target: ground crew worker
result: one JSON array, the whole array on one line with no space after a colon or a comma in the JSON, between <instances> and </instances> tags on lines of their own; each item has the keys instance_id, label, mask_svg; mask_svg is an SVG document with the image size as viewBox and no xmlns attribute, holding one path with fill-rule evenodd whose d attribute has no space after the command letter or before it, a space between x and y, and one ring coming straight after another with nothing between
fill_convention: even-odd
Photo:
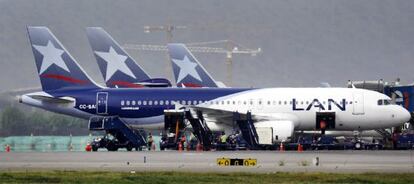
<instances>
[{"instance_id":1,"label":"ground crew worker","mask_svg":"<svg viewBox=\"0 0 414 184\"><path fill-rule=\"evenodd\" d=\"M225 134L225 132L222 132L222 135L220 137L220 144L221 150L225 150L226 147L227 137Z\"/></svg>"},{"instance_id":2,"label":"ground crew worker","mask_svg":"<svg viewBox=\"0 0 414 184\"><path fill-rule=\"evenodd\" d=\"M187 146L185 145L186 143L186 136L184 135L182 135L181 140L180 140L183 147Z\"/></svg>"},{"instance_id":3,"label":"ground crew worker","mask_svg":"<svg viewBox=\"0 0 414 184\"><path fill-rule=\"evenodd\" d=\"M148 141L148 150L152 150L151 149L153 142L153 138L151 132L148 134L147 143Z\"/></svg>"},{"instance_id":4,"label":"ground crew worker","mask_svg":"<svg viewBox=\"0 0 414 184\"><path fill-rule=\"evenodd\" d=\"M320 127L322 136L323 135L325 134L326 127L326 123L323 119L321 122L320 120Z\"/></svg>"},{"instance_id":5,"label":"ground crew worker","mask_svg":"<svg viewBox=\"0 0 414 184\"><path fill-rule=\"evenodd\" d=\"M220 142L223 144L225 144L227 140L227 135L226 137L225 132L222 132L222 134L220 138Z\"/></svg>"}]
</instances>

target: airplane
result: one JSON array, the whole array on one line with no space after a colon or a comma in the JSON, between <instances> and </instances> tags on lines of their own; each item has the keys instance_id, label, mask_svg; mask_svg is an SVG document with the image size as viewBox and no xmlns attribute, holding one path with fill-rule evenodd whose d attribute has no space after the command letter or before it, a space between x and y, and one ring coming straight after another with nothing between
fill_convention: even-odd
<instances>
[{"instance_id":1,"label":"airplane","mask_svg":"<svg viewBox=\"0 0 414 184\"><path fill-rule=\"evenodd\" d=\"M189 50L184 44L178 43L170 43L167 45L169 56L170 54L170 60L173 66L173 71L177 86L180 87L225 87L225 85L220 82L214 80L204 67L200 63Z\"/></svg>"},{"instance_id":2,"label":"airplane","mask_svg":"<svg viewBox=\"0 0 414 184\"><path fill-rule=\"evenodd\" d=\"M99 27L88 27L86 30L88 39L93 51L101 73L105 80L107 87L116 88L130 88L153 87L171 87L171 84L169 80L162 78L151 78L137 62L130 56L127 53L105 30Z\"/></svg>"},{"instance_id":3,"label":"airplane","mask_svg":"<svg viewBox=\"0 0 414 184\"><path fill-rule=\"evenodd\" d=\"M110 122L112 117L133 128L158 129L164 128L164 114L166 110L184 108L188 110L201 112L206 118L208 127L213 131L231 131L234 126L233 120L235 112L244 117L250 117L256 127L266 127L271 128L274 136L272 136L273 142L288 139L294 131L323 129L356 131L380 129L402 125L411 118L410 113L400 106L391 104L391 100L388 96L374 91L352 88L195 88L105 88L95 83L84 71L75 60L47 27L34 27L30 26L27 29L37 69L41 83L42 91L22 95L19 99L21 103L51 111L80 118L91 119L95 117L111 117L106 120Z\"/></svg>"}]
</instances>

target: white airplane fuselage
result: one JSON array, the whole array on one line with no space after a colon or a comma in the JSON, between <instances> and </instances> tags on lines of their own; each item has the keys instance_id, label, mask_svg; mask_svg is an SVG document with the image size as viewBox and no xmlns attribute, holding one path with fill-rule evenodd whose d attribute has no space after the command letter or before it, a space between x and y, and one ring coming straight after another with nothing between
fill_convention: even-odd
<instances>
[{"instance_id":1,"label":"white airplane fuselage","mask_svg":"<svg viewBox=\"0 0 414 184\"><path fill-rule=\"evenodd\" d=\"M108 112L113 111L120 114L118 115L131 125L136 127L152 129L159 129L163 128L164 117L162 113L148 117L134 117L122 116L123 113L132 109L137 113L141 110L151 111L151 109L171 109L175 107L170 104L177 103L188 106L209 108L210 109L244 113L250 111L253 116L259 117L255 122L256 124L261 123L261 119L267 123L277 123L283 121L287 121L292 122L295 131L306 130L315 130L316 116L317 112L335 112L335 130L347 130L351 131L360 130L369 130L392 127L401 125L410 119L410 115L407 110L397 105L378 105L379 101L385 100L389 101L391 99L383 94L372 91L359 89L341 88L275 88L251 89L212 99L206 99L202 96L207 92L197 93L206 90L214 91L214 89L192 89L191 96L183 96L181 98L155 95L151 100L153 104L143 103L150 98L144 95L140 95L140 91L152 90L156 95L158 91L166 90L176 95L187 89L172 88L156 89L137 89L133 96L125 94L123 96L121 91L114 96L110 92L121 89L101 89L109 92L108 101ZM78 117L81 113L83 119L102 114L91 113L91 110L79 108L86 105L74 96L69 97L76 99L76 104L70 107L59 104L45 103L37 99L31 98L29 94L23 96L22 101L24 103L49 110ZM212 130L221 130L230 129L229 123L224 122L218 117L212 117L206 116L209 125ZM164 106L168 100L170 106ZM129 91L134 89L127 89L123 91ZM92 105L97 103L94 99ZM131 101L127 106L126 101Z\"/></svg>"}]
</instances>

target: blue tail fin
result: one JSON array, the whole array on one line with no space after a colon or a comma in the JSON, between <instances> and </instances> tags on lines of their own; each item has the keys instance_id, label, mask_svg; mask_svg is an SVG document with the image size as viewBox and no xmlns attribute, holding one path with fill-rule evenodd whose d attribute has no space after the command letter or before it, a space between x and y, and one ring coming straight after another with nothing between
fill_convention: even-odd
<instances>
[{"instance_id":1,"label":"blue tail fin","mask_svg":"<svg viewBox=\"0 0 414 184\"><path fill-rule=\"evenodd\" d=\"M139 87L138 83L150 80L150 76L129 56L109 34L103 29L99 27L87 27L87 36L88 38L101 72L105 80L107 86L112 88L117 87Z\"/></svg>"},{"instance_id":2,"label":"blue tail fin","mask_svg":"<svg viewBox=\"0 0 414 184\"><path fill-rule=\"evenodd\" d=\"M65 89L92 88L99 88L99 86L93 81L89 77L78 64L49 29L46 27L33 27L29 26L27 29L35 60L43 91L52 91Z\"/></svg>"},{"instance_id":3,"label":"blue tail fin","mask_svg":"<svg viewBox=\"0 0 414 184\"><path fill-rule=\"evenodd\" d=\"M219 87L214 80L201 64L197 60L188 49L184 44L173 43L175 44L168 44L168 49L173 66L174 76L178 87Z\"/></svg>"}]
</instances>

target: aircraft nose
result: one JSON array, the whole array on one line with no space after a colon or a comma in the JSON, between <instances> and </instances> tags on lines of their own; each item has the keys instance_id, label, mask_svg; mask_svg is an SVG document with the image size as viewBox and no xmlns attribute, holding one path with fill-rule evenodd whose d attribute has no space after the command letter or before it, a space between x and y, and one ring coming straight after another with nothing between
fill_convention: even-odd
<instances>
[{"instance_id":1,"label":"aircraft nose","mask_svg":"<svg viewBox=\"0 0 414 184\"><path fill-rule=\"evenodd\" d=\"M400 118L402 122L406 122L410 121L411 117L411 115L409 111L402 107L400 107L399 120Z\"/></svg>"}]
</instances>

